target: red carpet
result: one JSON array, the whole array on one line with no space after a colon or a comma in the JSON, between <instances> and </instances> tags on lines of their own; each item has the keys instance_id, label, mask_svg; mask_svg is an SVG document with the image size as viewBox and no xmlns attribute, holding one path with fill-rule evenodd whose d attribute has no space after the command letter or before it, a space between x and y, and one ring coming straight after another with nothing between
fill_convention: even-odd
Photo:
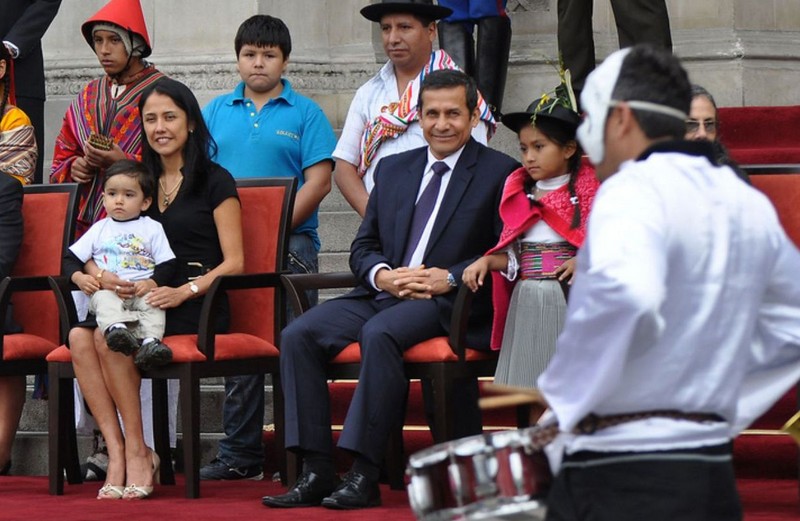
<instances>
[{"instance_id":1,"label":"red carpet","mask_svg":"<svg viewBox=\"0 0 800 521\"><path fill-rule=\"evenodd\" d=\"M757 107L721 107L719 111L720 129L719 134L721 142L729 149L732 158L741 164L761 164L800 163L800 143L795 139L796 130L800 121L800 106Z\"/></svg>"},{"instance_id":2,"label":"red carpet","mask_svg":"<svg viewBox=\"0 0 800 521\"><path fill-rule=\"evenodd\" d=\"M124 521L172 519L176 520L191 519L201 521L246 520L259 519L303 521L341 520L354 521L380 520L385 521L414 520L404 492L391 491L382 485L383 507L351 512L339 512L318 508L309 508L289 510L269 509L260 504L261 495L280 493L282 489L279 484L265 481L225 482L203 482L201 499L191 500L183 498L183 483L180 475L177 486L159 486L153 498L142 501L97 501L95 495L99 484L67 485L64 496L50 496L47 491L47 477L0 477L0 520L25 521L55 519L66 521ZM738 484L745 510L745 521L786 521L800 519L800 503L798 499L798 484L796 480L767 480L741 479Z\"/></svg>"},{"instance_id":3,"label":"red carpet","mask_svg":"<svg viewBox=\"0 0 800 521\"><path fill-rule=\"evenodd\" d=\"M391 491L382 486L383 507L353 512L336 512L319 507L287 510L273 509L263 506L260 500L263 495L283 493L280 484L267 481L219 482L203 482L201 489L201 498L193 500L183 498L184 490L182 476L178 476L178 484L174 486L159 486L153 498L141 501L98 501L95 497L100 484L65 485L65 496L49 496L46 477L0 477L0 520L28 521L56 519L62 521L90 521L179 520L218 521L268 519L272 521L290 520L295 521L337 519L351 521L365 521L379 519L383 521L406 521L415 519L408 505L406 492Z\"/></svg>"}]
</instances>

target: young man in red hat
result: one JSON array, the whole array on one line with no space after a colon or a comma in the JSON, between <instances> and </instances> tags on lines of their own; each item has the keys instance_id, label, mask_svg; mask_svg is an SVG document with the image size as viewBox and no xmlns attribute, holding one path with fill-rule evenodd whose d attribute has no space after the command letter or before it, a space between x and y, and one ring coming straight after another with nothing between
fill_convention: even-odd
<instances>
[{"instance_id":1,"label":"young man in red hat","mask_svg":"<svg viewBox=\"0 0 800 521\"><path fill-rule=\"evenodd\" d=\"M137 106L141 91L164 75L144 60L151 54L151 47L139 0L112 0L81 26L82 34L95 53L105 73L103 77L91 81L82 90L67 110L61 130L56 140L51 176L51 183L78 182L81 186L76 236L82 235L89 226L106 215L101 201L104 170L117 160L128 158L139 159L141 154L141 123Z\"/></svg>"},{"instance_id":2,"label":"young man in red hat","mask_svg":"<svg viewBox=\"0 0 800 521\"><path fill-rule=\"evenodd\" d=\"M65 115L61 130L56 140L50 183L79 182L79 210L76 235L81 236L92 224L106 216L102 195L105 170L118 159L141 159L141 122L138 105L141 93L164 75L144 59L151 54L151 46L143 14L139 0L111 0L81 26L81 33L95 53L105 75L89 82L72 102ZM104 480L108 461L103 438L95 430L95 449L82 468L84 480ZM152 447L152 415L143 410L144 430L148 445ZM142 404L152 404L150 385L142 385ZM170 399L170 415L177 413L177 383L171 382L176 388ZM89 301L75 301L81 315L85 315ZM79 415L77 420L80 427L86 423L86 418ZM171 437L174 444L174 432L170 432Z\"/></svg>"}]
</instances>

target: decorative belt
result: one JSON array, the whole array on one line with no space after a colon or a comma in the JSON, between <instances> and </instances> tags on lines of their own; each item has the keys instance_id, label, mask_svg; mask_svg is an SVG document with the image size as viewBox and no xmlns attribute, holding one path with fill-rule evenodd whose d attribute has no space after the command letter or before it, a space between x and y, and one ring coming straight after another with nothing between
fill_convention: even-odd
<instances>
[{"instance_id":1,"label":"decorative belt","mask_svg":"<svg viewBox=\"0 0 800 521\"><path fill-rule=\"evenodd\" d=\"M714 413L684 412L675 410L654 410L652 411L647 411L601 416L592 413L583 418L576 427L574 432L578 434L593 434L597 431L621 424L655 417L690 421L699 423L710 422L721 422L725 420L722 417Z\"/></svg>"},{"instance_id":2,"label":"decorative belt","mask_svg":"<svg viewBox=\"0 0 800 521\"><path fill-rule=\"evenodd\" d=\"M568 260L575 256L577 249L572 245L567 242L547 243L538 243L522 242L520 248L520 278L524 280L539 279L553 279L557 278L555 270Z\"/></svg>"},{"instance_id":3,"label":"decorative belt","mask_svg":"<svg viewBox=\"0 0 800 521\"><path fill-rule=\"evenodd\" d=\"M590 435L600 430L626 423L654 417L684 420L700 423L725 421L720 415L713 413L685 412L674 410L655 410L600 416L593 413L586 416L579 421L572 433L586 435ZM535 441L540 446L548 445L559 433L559 424L552 424L540 430Z\"/></svg>"}]
</instances>

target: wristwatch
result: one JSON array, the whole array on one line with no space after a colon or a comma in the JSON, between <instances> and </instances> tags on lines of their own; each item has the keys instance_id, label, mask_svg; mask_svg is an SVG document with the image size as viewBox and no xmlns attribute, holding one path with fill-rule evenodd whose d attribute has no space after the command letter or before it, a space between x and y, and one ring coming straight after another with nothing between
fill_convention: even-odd
<instances>
[{"instance_id":1,"label":"wristwatch","mask_svg":"<svg viewBox=\"0 0 800 521\"><path fill-rule=\"evenodd\" d=\"M193 295L196 296L199 294L199 288L195 283L194 281L190 281L189 284L189 288Z\"/></svg>"},{"instance_id":2,"label":"wristwatch","mask_svg":"<svg viewBox=\"0 0 800 521\"><path fill-rule=\"evenodd\" d=\"M457 282L454 276L451 272L448 272L447 277L447 285L453 288L459 287L458 286Z\"/></svg>"}]
</instances>

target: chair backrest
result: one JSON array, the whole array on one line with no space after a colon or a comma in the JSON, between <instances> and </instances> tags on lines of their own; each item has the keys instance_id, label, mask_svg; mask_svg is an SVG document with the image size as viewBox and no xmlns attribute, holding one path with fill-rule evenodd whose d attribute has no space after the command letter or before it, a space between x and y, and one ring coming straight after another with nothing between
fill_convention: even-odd
<instances>
[{"instance_id":1,"label":"chair backrest","mask_svg":"<svg viewBox=\"0 0 800 521\"><path fill-rule=\"evenodd\" d=\"M788 164L784 165L755 165L742 167L750 177L751 183L771 200L777 212L779 219L787 234L796 245L800 248L800 164Z\"/></svg>"},{"instance_id":2,"label":"chair backrest","mask_svg":"<svg viewBox=\"0 0 800 521\"><path fill-rule=\"evenodd\" d=\"M61 265L62 259L74 236L77 214L77 184L55 184L53 185L29 185L24 187L24 195L22 208L24 229L23 240L18 258L12 271L12 277L57 276L61 273ZM53 294L48 290L35 292L17 293L12 298L15 319L22 325L24 332L46 338L56 343L59 343L58 311ZM53 320L43 319L51 316Z\"/></svg>"},{"instance_id":3,"label":"chair backrest","mask_svg":"<svg viewBox=\"0 0 800 521\"><path fill-rule=\"evenodd\" d=\"M285 268L296 184L296 178L255 178L237 180L238 195L241 201L245 267L245 274L279 272ZM231 331L249 333L274 343L275 335L282 325L283 309L276 309L276 295L274 289L251 289L245 290L228 291L231 311Z\"/></svg>"}]
</instances>

